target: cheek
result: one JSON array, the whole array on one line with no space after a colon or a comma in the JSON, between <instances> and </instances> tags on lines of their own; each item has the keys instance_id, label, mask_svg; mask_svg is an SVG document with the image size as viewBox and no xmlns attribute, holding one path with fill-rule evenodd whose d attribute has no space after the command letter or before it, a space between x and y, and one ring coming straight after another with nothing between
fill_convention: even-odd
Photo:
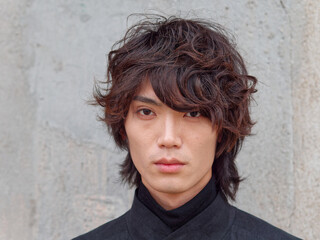
<instances>
[{"instance_id":1,"label":"cheek","mask_svg":"<svg viewBox=\"0 0 320 240\"><path fill-rule=\"evenodd\" d=\"M204 132L196 137L194 140L193 144L191 144L191 145L196 153L197 152L200 155L202 159L205 159L205 161L213 161L215 154L217 139L215 132L211 133L213 134L208 134L209 130L208 131Z\"/></svg>"},{"instance_id":2,"label":"cheek","mask_svg":"<svg viewBox=\"0 0 320 240\"><path fill-rule=\"evenodd\" d=\"M147 131L143 128L129 128L126 132L129 145L130 146L133 148L138 150L142 148L143 149L145 149L151 146L153 137L152 136L149 131Z\"/></svg>"},{"instance_id":3,"label":"cheek","mask_svg":"<svg viewBox=\"0 0 320 240\"><path fill-rule=\"evenodd\" d=\"M130 117L125 123L125 129L128 140L130 145L138 147L141 146L145 148L151 145L153 141L156 134L156 132L157 126L151 122L145 122L137 120L135 117L131 116Z\"/></svg>"},{"instance_id":4,"label":"cheek","mask_svg":"<svg viewBox=\"0 0 320 240\"><path fill-rule=\"evenodd\" d=\"M128 142L129 151L132 159L136 167L139 168L139 167L145 160L147 158L148 150L151 145L150 141L150 137L145 130L137 125L133 125L127 124L125 125Z\"/></svg>"}]
</instances>

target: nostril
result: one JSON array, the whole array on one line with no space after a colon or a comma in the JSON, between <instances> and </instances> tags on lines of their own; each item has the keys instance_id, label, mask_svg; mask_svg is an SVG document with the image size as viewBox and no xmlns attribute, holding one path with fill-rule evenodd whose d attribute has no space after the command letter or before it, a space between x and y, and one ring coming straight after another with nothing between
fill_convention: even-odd
<instances>
[{"instance_id":1,"label":"nostril","mask_svg":"<svg viewBox=\"0 0 320 240\"><path fill-rule=\"evenodd\" d=\"M165 134L158 139L158 145L162 147L170 148L175 147L179 147L181 144L181 139L178 135L174 135L170 134L171 135Z\"/></svg>"},{"instance_id":2,"label":"nostril","mask_svg":"<svg viewBox=\"0 0 320 240\"><path fill-rule=\"evenodd\" d=\"M159 136L158 143L159 147L165 148L180 147L182 142L181 137L181 130L179 119L176 119L181 116L176 116L173 114L166 114L161 120L161 125L159 131Z\"/></svg>"}]
</instances>

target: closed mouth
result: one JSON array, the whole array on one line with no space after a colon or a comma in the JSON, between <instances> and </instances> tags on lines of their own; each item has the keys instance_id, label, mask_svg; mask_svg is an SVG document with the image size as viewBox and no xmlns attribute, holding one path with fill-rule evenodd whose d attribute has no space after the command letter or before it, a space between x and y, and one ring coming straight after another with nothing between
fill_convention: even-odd
<instances>
[{"instance_id":1,"label":"closed mouth","mask_svg":"<svg viewBox=\"0 0 320 240\"><path fill-rule=\"evenodd\" d=\"M163 158L155 162L155 164L172 165L184 165L186 164L178 160L173 158L171 159L170 159Z\"/></svg>"},{"instance_id":2,"label":"closed mouth","mask_svg":"<svg viewBox=\"0 0 320 240\"><path fill-rule=\"evenodd\" d=\"M163 158L163 159L158 160L155 164L159 171L165 173L176 173L180 171L186 164L176 159L167 159Z\"/></svg>"}]
</instances>

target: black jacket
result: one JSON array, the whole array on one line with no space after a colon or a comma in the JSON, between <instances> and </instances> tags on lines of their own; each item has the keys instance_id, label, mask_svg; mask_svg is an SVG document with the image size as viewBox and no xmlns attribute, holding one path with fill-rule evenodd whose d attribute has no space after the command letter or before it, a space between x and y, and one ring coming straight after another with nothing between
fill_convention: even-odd
<instances>
[{"instance_id":1,"label":"black jacket","mask_svg":"<svg viewBox=\"0 0 320 240\"><path fill-rule=\"evenodd\" d=\"M267 223L260 219L238 209L230 205L218 194L214 201L207 208L185 224L185 225L172 232L172 230L165 224L144 205L139 200L136 195L131 209L123 215L118 218L74 239L75 240L166 240L216 240L220 239L227 240L293 240L299 239Z\"/></svg>"}]
</instances>

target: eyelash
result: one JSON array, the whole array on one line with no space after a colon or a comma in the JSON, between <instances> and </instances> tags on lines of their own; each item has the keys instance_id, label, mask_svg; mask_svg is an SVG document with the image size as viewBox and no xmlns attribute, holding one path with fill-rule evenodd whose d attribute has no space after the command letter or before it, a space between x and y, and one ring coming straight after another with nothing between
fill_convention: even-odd
<instances>
[{"instance_id":1,"label":"eyelash","mask_svg":"<svg viewBox=\"0 0 320 240\"><path fill-rule=\"evenodd\" d=\"M140 109L136 112L142 116L145 116L146 117L155 115L155 113L151 110L147 108L142 108L144 109ZM185 113L185 115L184 116L192 118L197 118L201 116L201 113L198 111L194 111L190 112ZM196 116L192 116L193 113L196 113ZM146 110L147 112L147 113L145 112Z\"/></svg>"},{"instance_id":2,"label":"eyelash","mask_svg":"<svg viewBox=\"0 0 320 240\"><path fill-rule=\"evenodd\" d=\"M140 109L136 112L142 115L143 116L150 116L150 113L154 115L154 112L152 110L146 108ZM147 111L149 112L149 115L142 112Z\"/></svg>"},{"instance_id":3,"label":"eyelash","mask_svg":"<svg viewBox=\"0 0 320 240\"><path fill-rule=\"evenodd\" d=\"M193 114L191 113L196 113L196 116L188 116L186 117L197 118L201 116L201 113L198 111L191 111L193 112L188 112L184 115Z\"/></svg>"}]
</instances>

